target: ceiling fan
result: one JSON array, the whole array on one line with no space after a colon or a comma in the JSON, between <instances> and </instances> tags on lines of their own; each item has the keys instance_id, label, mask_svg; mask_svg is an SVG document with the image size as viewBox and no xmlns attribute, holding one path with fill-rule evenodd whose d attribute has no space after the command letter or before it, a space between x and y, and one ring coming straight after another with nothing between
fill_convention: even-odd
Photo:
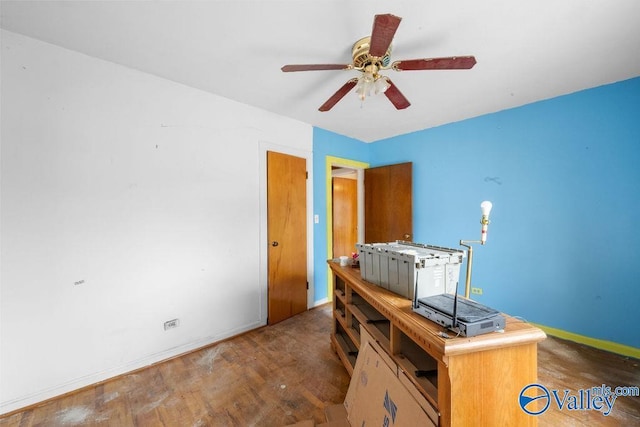
<instances>
[{"instance_id":1,"label":"ceiling fan","mask_svg":"<svg viewBox=\"0 0 640 427\"><path fill-rule=\"evenodd\" d=\"M402 18L389 14L375 15L371 35L356 41L352 49L353 62L349 64L297 64L285 65L280 69L284 72L330 70L357 70L363 74L359 77L350 79L339 89L320 107L319 111L328 111L350 91L356 86L356 92L362 101L374 91L374 93L384 93L397 110L404 109L410 106L409 102L388 77L378 74L382 70L392 69L396 71L422 70L471 69L476 63L474 56L466 56L402 60L391 62L390 57L391 43Z\"/></svg>"}]
</instances>

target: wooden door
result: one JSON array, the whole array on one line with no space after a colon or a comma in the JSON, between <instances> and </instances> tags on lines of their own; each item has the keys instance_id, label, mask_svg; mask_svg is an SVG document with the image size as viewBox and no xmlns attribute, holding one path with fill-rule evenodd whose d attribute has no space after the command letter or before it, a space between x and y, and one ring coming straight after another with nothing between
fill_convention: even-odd
<instances>
[{"instance_id":1,"label":"wooden door","mask_svg":"<svg viewBox=\"0 0 640 427\"><path fill-rule=\"evenodd\" d=\"M412 228L412 163L405 163L365 169L365 243L389 242L399 240L412 241L413 237Z\"/></svg>"},{"instance_id":2,"label":"wooden door","mask_svg":"<svg viewBox=\"0 0 640 427\"><path fill-rule=\"evenodd\" d=\"M348 178L334 177L332 180L332 204L333 212L332 216L333 232L333 257L337 257L343 255L349 256L356 251L357 235L358 228L357 219L357 180Z\"/></svg>"},{"instance_id":3,"label":"wooden door","mask_svg":"<svg viewBox=\"0 0 640 427\"><path fill-rule=\"evenodd\" d=\"M306 159L269 151L267 155L267 220L268 232L268 324L275 324L307 309L307 256L306 215Z\"/></svg>"}]
</instances>

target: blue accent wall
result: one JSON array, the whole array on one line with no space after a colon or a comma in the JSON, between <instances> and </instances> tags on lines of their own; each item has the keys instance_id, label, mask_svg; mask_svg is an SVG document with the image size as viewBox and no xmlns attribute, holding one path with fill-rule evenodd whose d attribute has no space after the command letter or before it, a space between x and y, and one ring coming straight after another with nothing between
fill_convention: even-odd
<instances>
[{"instance_id":1,"label":"blue accent wall","mask_svg":"<svg viewBox=\"0 0 640 427\"><path fill-rule=\"evenodd\" d=\"M510 314L533 322L590 337L640 348L640 332L636 317L640 301L640 252L636 247L640 233L640 77L467 120L367 144L362 156L374 166L412 161L414 177L414 241L458 248L459 239L478 240L480 236L480 202L487 199L493 202L487 245L474 245L473 286L483 288L483 296L474 295L474 299ZM322 236L316 235L316 254L321 257L326 251L325 229ZM314 141L314 151L320 143L327 145L328 133L321 133L325 141ZM465 264L461 272L460 292L463 293ZM314 191L315 200L324 202L324 197ZM324 169L313 166L315 171L324 175ZM325 178L316 177L316 188Z\"/></svg>"},{"instance_id":2,"label":"blue accent wall","mask_svg":"<svg viewBox=\"0 0 640 427\"><path fill-rule=\"evenodd\" d=\"M327 224L326 213L327 207L326 190L326 157L330 156L362 162L369 162L369 146L363 142L318 128L314 128L313 139L313 160L314 180L313 196L314 214L319 215L319 223L314 224L314 301L321 301L327 298L328 268L326 261L327 251Z\"/></svg>"}]
</instances>

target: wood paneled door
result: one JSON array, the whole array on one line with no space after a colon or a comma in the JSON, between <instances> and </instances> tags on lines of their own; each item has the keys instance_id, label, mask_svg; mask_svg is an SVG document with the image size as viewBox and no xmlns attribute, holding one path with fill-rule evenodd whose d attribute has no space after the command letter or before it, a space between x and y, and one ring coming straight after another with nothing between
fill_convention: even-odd
<instances>
[{"instance_id":1,"label":"wood paneled door","mask_svg":"<svg viewBox=\"0 0 640 427\"><path fill-rule=\"evenodd\" d=\"M412 222L412 162L365 169L365 243L374 243L389 242L398 240L413 241Z\"/></svg>"},{"instance_id":2,"label":"wood paneled door","mask_svg":"<svg viewBox=\"0 0 640 427\"><path fill-rule=\"evenodd\" d=\"M332 215L333 237L333 256L336 257L343 255L349 256L356 251L355 245L357 242L358 223L357 212L357 179L334 177L332 179L332 188L333 210Z\"/></svg>"},{"instance_id":3,"label":"wood paneled door","mask_svg":"<svg viewBox=\"0 0 640 427\"><path fill-rule=\"evenodd\" d=\"M306 210L306 159L275 152L267 151L267 199L268 271L268 324L274 324L307 310L307 261Z\"/></svg>"}]
</instances>

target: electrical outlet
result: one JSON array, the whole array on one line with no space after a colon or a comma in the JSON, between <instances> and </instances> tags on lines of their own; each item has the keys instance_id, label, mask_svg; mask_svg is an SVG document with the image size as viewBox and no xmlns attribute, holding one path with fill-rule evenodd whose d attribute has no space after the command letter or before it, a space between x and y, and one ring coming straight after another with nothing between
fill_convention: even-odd
<instances>
[{"instance_id":1,"label":"electrical outlet","mask_svg":"<svg viewBox=\"0 0 640 427\"><path fill-rule=\"evenodd\" d=\"M177 318L175 319L174 319L164 322L164 329L165 331L170 329L177 328L179 325L179 319Z\"/></svg>"},{"instance_id":2,"label":"electrical outlet","mask_svg":"<svg viewBox=\"0 0 640 427\"><path fill-rule=\"evenodd\" d=\"M472 286L471 291L472 294L481 295L483 294L483 292L482 288L473 287Z\"/></svg>"}]
</instances>

